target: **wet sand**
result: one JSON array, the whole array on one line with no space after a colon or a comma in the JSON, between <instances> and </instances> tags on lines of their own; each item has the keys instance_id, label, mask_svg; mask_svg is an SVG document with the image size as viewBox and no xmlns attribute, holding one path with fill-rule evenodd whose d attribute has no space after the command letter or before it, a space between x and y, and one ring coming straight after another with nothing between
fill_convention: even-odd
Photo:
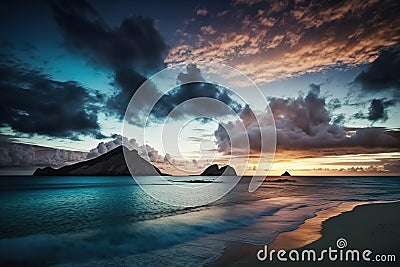
<instances>
[{"instance_id":1,"label":"wet sand","mask_svg":"<svg viewBox=\"0 0 400 267\"><path fill-rule=\"evenodd\" d=\"M289 261L285 262L278 261L276 254L272 262L268 260L262 262L257 259L257 252L265 247L232 242L227 244L226 248L220 258L208 266L288 266L374 266L397 266L400 260L400 202L394 203L387 203L371 204L356 206L360 203L346 203L336 208L331 209L318 213L317 216L309 219L296 230L279 234L273 243L268 244L268 251L284 249L294 249L298 250L300 254L304 250L315 249L316 255L320 255L321 250L330 248L337 249L336 241L340 238L344 238L347 242L347 247L342 249L345 253L347 249L357 249L361 252L368 248L373 253L367 258L371 258L371 262L362 261L362 258L360 262L340 260L333 262L329 260L327 254L321 262L310 262L308 261L296 262ZM391 254L395 255L397 262L376 262L374 257L378 254Z\"/></svg>"}]
</instances>

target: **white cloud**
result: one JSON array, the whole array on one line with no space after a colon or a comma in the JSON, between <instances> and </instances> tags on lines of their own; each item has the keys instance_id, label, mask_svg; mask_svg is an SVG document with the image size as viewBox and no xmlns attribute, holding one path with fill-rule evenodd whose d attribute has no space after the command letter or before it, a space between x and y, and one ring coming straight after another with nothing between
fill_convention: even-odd
<instances>
[{"instance_id":1,"label":"white cloud","mask_svg":"<svg viewBox=\"0 0 400 267\"><path fill-rule=\"evenodd\" d=\"M151 162L163 161L162 158L154 148L148 145L139 145L135 139L128 139L119 135L115 139L107 142L100 142L97 147L90 150L86 158L89 159L97 157L110 151L124 144L128 149L133 150L133 149L137 150L139 155L143 158Z\"/></svg>"},{"instance_id":2,"label":"white cloud","mask_svg":"<svg viewBox=\"0 0 400 267\"><path fill-rule=\"evenodd\" d=\"M50 166L59 167L68 164L84 160L87 153L74 151L65 150L48 148L40 147L33 146L29 144L11 144L11 145L0 148L0 166Z\"/></svg>"}]
</instances>

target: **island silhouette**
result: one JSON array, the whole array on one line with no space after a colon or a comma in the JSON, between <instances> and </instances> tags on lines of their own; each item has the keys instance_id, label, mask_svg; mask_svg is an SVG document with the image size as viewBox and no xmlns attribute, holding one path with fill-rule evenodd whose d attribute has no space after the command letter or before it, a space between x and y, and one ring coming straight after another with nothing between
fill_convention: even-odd
<instances>
[{"instance_id":1,"label":"island silhouette","mask_svg":"<svg viewBox=\"0 0 400 267\"><path fill-rule=\"evenodd\" d=\"M65 166L57 169L51 167L39 168L32 174L35 176L129 176L133 175L142 176L170 176L170 174L163 173L155 166L141 157L135 149L131 150L122 146L120 146L112 150L95 158ZM237 176L236 172L234 168L228 165L219 168L217 164L213 164L205 169L199 176ZM131 168L129 169L126 163L127 158Z\"/></svg>"},{"instance_id":2,"label":"island silhouette","mask_svg":"<svg viewBox=\"0 0 400 267\"><path fill-rule=\"evenodd\" d=\"M200 175L201 176L222 176L220 175L227 176L237 176L237 174L234 168L228 165L222 166L224 167L219 168L217 164L213 164L206 168Z\"/></svg>"}]
</instances>

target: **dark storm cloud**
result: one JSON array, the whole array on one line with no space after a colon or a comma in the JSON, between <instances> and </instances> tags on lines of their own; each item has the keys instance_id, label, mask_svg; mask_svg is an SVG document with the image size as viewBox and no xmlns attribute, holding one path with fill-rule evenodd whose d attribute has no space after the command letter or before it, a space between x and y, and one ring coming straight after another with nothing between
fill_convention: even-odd
<instances>
[{"instance_id":1,"label":"dark storm cloud","mask_svg":"<svg viewBox=\"0 0 400 267\"><path fill-rule=\"evenodd\" d=\"M152 118L159 120L166 118L171 111L180 104L192 99L203 97L220 101L222 104L206 105L200 101L199 102L193 101L175 110L172 116L178 119L178 118L186 116L202 116L198 121L203 122L208 122L210 119L201 115L208 115L213 118L221 116L228 115L227 110L227 106L237 113L241 111L241 106L237 101L233 100L230 91L214 83L200 82L205 80L202 75L200 69L194 64L189 64L186 69L187 73L180 73L178 76L177 81L180 85L163 95L154 107L151 114ZM191 82L193 81L201 81L199 82Z\"/></svg>"},{"instance_id":2,"label":"dark storm cloud","mask_svg":"<svg viewBox=\"0 0 400 267\"><path fill-rule=\"evenodd\" d=\"M129 102L137 88L139 88L142 83L146 81L146 78L139 74L135 71L131 69L127 68L126 69L122 69L115 72L114 82L112 84L120 89L115 95L108 99L107 104L108 109L107 113L111 115L116 115L122 119L124 115L125 110L128 106ZM156 90L156 88L152 87L147 87L151 89Z\"/></svg>"},{"instance_id":3,"label":"dark storm cloud","mask_svg":"<svg viewBox=\"0 0 400 267\"><path fill-rule=\"evenodd\" d=\"M19 64L12 65L0 65L0 127L8 127L17 132L25 133L31 135L37 134L52 137L61 137L73 139L78 139L80 135L90 135L96 137L102 137L96 114L98 108L90 103L97 101L97 97L88 93L86 89L76 82L72 81L61 82L52 79L48 76L26 66Z\"/></svg>"},{"instance_id":4,"label":"dark storm cloud","mask_svg":"<svg viewBox=\"0 0 400 267\"><path fill-rule=\"evenodd\" d=\"M110 69L114 72L114 81L121 91L111 98L108 104L108 108L118 116L122 117L127 106L128 101L140 85L145 79L144 75L153 73L159 69L164 65L164 59L168 50L163 38L155 27L153 20L141 17L133 17L125 18L119 27L112 28L107 25L97 11L85 1L50 1L50 5L53 11L55 20L61 29L67 45L72 51L85 56L92 62L98 65L106 67Z\"/></svg>"},{"instance_id":5,"label":"dark storm cloud","mask_svg":"<svg viewBox=\"0 0 400 267\"><path fill-rule=\"evenodd\" d=\"M362 153L368 151L398 151L400 148L400 139L393 134L381 128L361 128L350 131L339 124L344 118L338 117L332 117L328 109L324 98L319 95L319 86L311 85L310 90L305 97L301 96L294 98L269 98L269 104L275 121L277 140L277 149L281 151L284 150L317 151L320 155L328 155L354 153ZM229 151L231 142L229 141L239 137L244 138L249 138L249 140L252 151L256 153L260 151L260 132L263 131L267 134L273 130L272 124L265 123L261 125L252 124L242 119L242 121L230 122L219 125L219 127L215 132L218 147L220 151ZM240 132L236 131L238 122L246 126L246 135ZM257 114L258 117L261 122L266 121L264 118L265 114Z\"/></svg>"},{"instance_id":6,"label":"dark storm cloud","mask_svg":"<svg viewBox=\"0 0 400 267\"><path fill-rule=\"evenodd\" d=\"M397 104L397 100L377 99L372 99L369 106L367 115L366 113L365 115L361 110L352 116L356 119L366 119L372 122L373 123L379 121L386 121L388 118L387 109L391 106L393 106Z\"/></svg>"},{"instance_id":7,"label":"dark storm cloud","mask_svg":"<svg viewBox=\"0 0 400 267\"><path fill-rule=\"evenodd\" d=\"M370 104L368 116L367 119L374 122L379 120L386 121L388 118L386 108L395 104L395 101L386 101L382 99L373 99Z\"/></svg>"},{"instance_id":8,"label":"dark storm cloud","mask_svg":"<svg viewBox=\"0 0 400 267\"><path fill-rule=\"evenodd\" d=\"M174 89L167 94L163 95L156 105L154 107L151 114L152 118L159 120L166 118L171 111L180 104L184 104L184 105L174 110L174 113L170 115L177 119L187 116L195 117L198 116L209 116L213 118L216 118L220 116L228 115L227 106L231 107L234 112L238 113L241 108L240 104L231 99L229 91L215 84L205 83L192 83L179 86ZM222 104L206 105L200 101L196 103L196 101L185 104L185 101L201 97L218 100ZM202 117L197 120L203 122L209 121L206 117Z\"/></svg>"},{"instance_id":9,"label":"dark storm cloud","mask_svg":"<svg viewBox=\"0 0 400 267\"><path fill-rule=\"evenodd\" d=\"M362 72L355 78L354 82L359 85L365 90L371 92L376 92L384 90L389 90L391 89L400 90L400 44L389 49L383 51L376 60L372 63L368 69Z\"/></svg>"},{"instance_id":10,"label":"dark storm cloud","mask_svg":"<svg viewBox=\"0 0 400 267\"><path fill-rule=\"evenodd\" d=\"M325 99L319 96L320 92L320 85L310 84L310 90L305 97L299 97L295 99L287 98L288 99L278 98L270 98L270 107L272 112L277 120L277 127L287 128L287 127L291 128L296 127L300 129L308 135L312 135L316 125L327 124L331 121L330 115L325 105Z\"/></svg>"}]
</instances>

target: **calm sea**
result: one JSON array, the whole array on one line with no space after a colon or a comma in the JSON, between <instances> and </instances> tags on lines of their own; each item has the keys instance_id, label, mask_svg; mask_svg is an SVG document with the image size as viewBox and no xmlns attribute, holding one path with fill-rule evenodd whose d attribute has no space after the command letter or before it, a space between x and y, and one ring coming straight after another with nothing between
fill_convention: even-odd
<instances>
[{"instance_id":1,"label":"calm sea","mask_svg":"<svg viewBox=\"0 0 400 267\"><path fill-rule=\"evenodd\" d=\"M335 207L344 202L360 202L400 200L400 177L293 177L287 182L266 182L256 192L248 193L248 179L244 178L228 195L209 205L192 208L176 207L161 203L147 195L135 182L131 177L6 177L2 176L0 182L0 265L36 265L103 265L158 266L161 261L164 266L201 266L219 255L227 241L236 241L257 244L269 243L280 232L295 229L305 220L314 216L316 212ZM189 180L194 177L185 177Z\"/></svg>"}]
</instances>

